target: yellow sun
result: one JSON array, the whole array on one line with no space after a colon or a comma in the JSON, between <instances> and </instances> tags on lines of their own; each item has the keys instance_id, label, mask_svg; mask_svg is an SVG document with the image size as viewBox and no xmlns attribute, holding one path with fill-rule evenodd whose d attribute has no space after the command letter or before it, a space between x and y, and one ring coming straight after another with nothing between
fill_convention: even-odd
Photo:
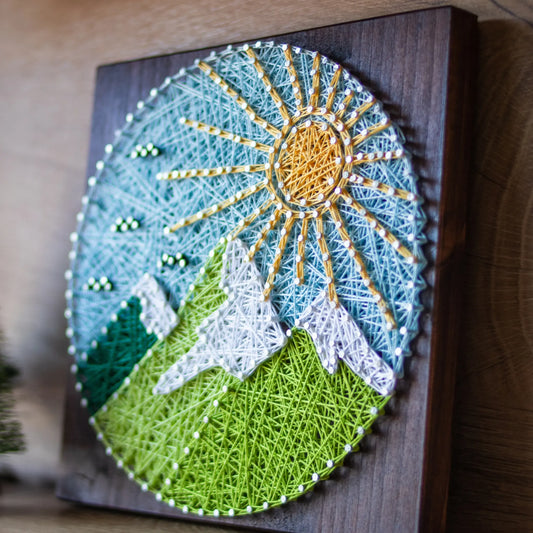
<instances>
[{"instance_id":1,"label":"yellow sun","mask_svg":"<svg viewBox=\"0 0 533 533\"><path fill-rule=\"evenodd\" d=\"M215 168L183 169L158 174L158 179L169 180L217 176L242 172L260 172L266 174L264 179L226 199L177 222L164 230L167 234L208 217L266 188L270 194L268 200L240 223L230 234L229 238L235 237L270 208L275 206L272 216L249 251L248 260L252 259L270 233L284 220L275 254L265 286L263 297L268 300L280 265L286 244L295 221L299 220L298 251L295 263L295 284L304 284L304 253L309 224L315 224L317 240L326 276L328 294L333 306L339 305L330 255L324 234L323 215L331 217L348 254L353 258L363 282L384 315L389 328L395 328L394 318L387 303L369 275L362 258L349 235L337 206L340 199L366 220L372 229L410 263L417 262L415 255L406 247L350 194L347 186L352 183L409 201L417 201L415 194L357 174L356 167L361 164L404 157L403 150L367 153L354 151L364 140L391 126L388 118L364 129L352 138L350 131L364 113L377 103L373 96L345 117L354 92L345 90L343 101L334 112L333 105L342 69L338 64L326 90L327 98L325 106L319 107L321 55L315 55L311 72L313 79L306 106L289 45L283 45L287 68L297 105L297 111L292 115L270 81L252 48L245 45L243 49L250 59L283 119L283 128L280 130L256 114L245 99L205 62L198 62L199 69L232 98L245 112L250 120L265 129L273 138L273 144L263 144L207 124L185 117L180 118L181 124L270 154L268 163L242 166L220 166Z\"/></svg>"}]
</instances>

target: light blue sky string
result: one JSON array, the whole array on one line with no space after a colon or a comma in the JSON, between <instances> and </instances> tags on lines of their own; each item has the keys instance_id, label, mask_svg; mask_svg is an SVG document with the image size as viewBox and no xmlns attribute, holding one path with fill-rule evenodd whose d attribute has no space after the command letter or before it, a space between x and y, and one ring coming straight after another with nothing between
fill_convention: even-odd
<instances>
[{"instance_id":1,"label":"light blue sky string","mask_svg":"<svg viewBox=\"0 0 533 533\"><path fill-rule=\"evenodd\" d=\"M265 202L269 194L263 190L210 217L165 236L163 229L264 179L264 173L245 172L216 177L200 177L175 181L157 181L157 173L171 170L261 164L268 162L269 154L180 124L181 117L200 121L271 146L275 139L265 130L252 122L231 97L194 65L152 90L144 106L124 128L127 134L116 137L112 152L104 154L103 166L96 174L96 184L90 187L83 220L79 225L72 268L74 275L69 284L72 296L70 325L74 332L73 342L78 354L85 352L123 300L129 299L131 289L145 272L151 273L165 289L174 308L179 306L211 250L244 218ZM329 215L324 216L325 234L332 259L337 291L341 302L355 319L374 349L401 375L410 340L418 333L418 320L421 310L418 294L425 284L421 275L424 263L422 254L424 215L420 202L389 196L378 190L353 184L348 189L352 196L372 214L421 260L416 264L410 264L370 228L366 220L341 201L337 205L352 239L361 254L373 281L390 306L398 327L388 332L384 318L358 273L355 262L348 255ZM326 285L324 269L313 223L309 225L305 262L305 286L294 285L299 220L292 229L271 296L282 321L289 327ZM240 49L231 49L205 59L250 105L254 111L279 129L283 128L283 119L248 56ZM354 169L361 175L416 194L416 180L409 157L360 164ZM254 50L262 66L292 115L297 109L282 47L266 42ZM395 151L403 147L403 137L396 126L391 126L355 147L355 152ZM333 107L338 109L347 88L356 92L345 116L362 104L371 94L352 76L347 74L340 79ZM303 92L307 95L312 84L312 53L305 51L298 53L293 50L293 58ZM254 257L265 280L279 237L280 224ZM365 113L351 130L353 136L387 116L379 103ZM254 244L273 210L269 210L239 235L248 246ZM326 89L334 72L334 62L322 58L319 106L326 103ZM106 276L113 282L113 290L96 292L82 289L88 278ZM109 230L116 218L129 216L140 220L140 228L122 233ZM188 266L157 267L157 262L163 253L174 254L180 252L188 258ZM131 159L130 154L137 144L146 145L151 142L161 149L161 156Z\"/></svg>"}]
</instances>

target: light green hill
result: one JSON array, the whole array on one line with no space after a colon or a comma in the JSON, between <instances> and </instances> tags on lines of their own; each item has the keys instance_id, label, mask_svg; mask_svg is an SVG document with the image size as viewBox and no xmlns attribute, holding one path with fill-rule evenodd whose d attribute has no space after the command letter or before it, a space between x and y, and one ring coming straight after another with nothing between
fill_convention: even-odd
<instances>
[{"instance_id":1,"label":"light green hill","mask_svg":"<svg viewBox=\"0 0 533 533\"><path fill-rule=\"evenodd\" d=\"M312 488L317 478L326 478L363 436L362 428L368 430L377 415L375 408L381 409L388 399L381 397L343 364L333 377L322 368L311 339L306 332L295 330L284 348L257 369L253 375L242 382L218 368L203 373L177 390L167 395L155 395L151 392L160 375L193 346L197 339L196 328L202 320L219 307L226 297L218 287L223 249L219 246L180 313L180 324L168 338L156 344L117 392L95 415L95 424L110 452L144 489L152 491L162 500L190 511L202 509L205 514L240 514L264 508L264 501L271 507L291 499Z\"/></svg>"}]
</instances>

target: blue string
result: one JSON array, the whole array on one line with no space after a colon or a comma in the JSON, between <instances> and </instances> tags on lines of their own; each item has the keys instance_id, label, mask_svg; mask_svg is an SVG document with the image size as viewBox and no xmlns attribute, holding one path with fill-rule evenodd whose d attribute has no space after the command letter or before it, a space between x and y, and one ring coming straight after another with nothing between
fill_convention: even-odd
<instances>
[{"instance_id":1,"label":"blue string","mask_svg":"<svg viewBox=\"0 0 533 533\"><path fill-rule=\"evenodd\" d=\"M247 118L246 113L206 75L194 66L169 79L147 99L145 105L117 138L112 153L104 156L104 166L96 175L96 185L90 188L88 203L78 229L77 254L72 266L74 276L69 285L73 295L71 324L77 353L85 352L123 300L128 300L132 288L144 272L152 274L167 291L171 305L176 309L213 248L241 220L263 204L269 194L264 190L212 216L164 237L163 228L222 200L263 179L264 173L242 173L210 178L196 178L170 182L156 180L156 174L170 170L260 164L268 162L268 154L180 124L181 117L203 122L265 144L274 144L270 134ZM352 209L339 201L339 209L352 239L362 255L370 275L390 306L398 327L388 332L384 317L357 272L355 262L348 256L329 216L324 216L325 232L332 260L339 299L360 326L372 346L400 374L412 338L417 334L420 309L418 295L424 284L421 274L424 263L422 254L424 214L420 203L388 196L377 190L352 184L348 191L421 260L416 264L409 264ZM309 227L309 237L306 244L305 285L298 287L294 283L299 225L297 221L291 232L271 297L282 319L288 328L325 286L325 275L313 223ZM206 61L245 98L256 113L279 129L283 128L283 119L246 54L239 49L210 56ZM282 48L269 42L254 50L260 62L291 114L297 110ZM415 193L417 181L408 157L357 165L358 174ZM403 137L394 125L362 142L355 150L367 152L396 150L403 148ZM333 107L337 109L344 98L345 88L356 92L345 116L366 101L370 94L352 75L340 79ZM307 95L312 83L312 55L304 50L298 54L293 51L294 63L303 92ZM279 231L273 231L254 258L265 279L274 257ZM352 136L387 117L380 105L374 105L351 130ZM271 212L267 211L239 235L249 247L255 243ZM321 93L318 105L324 105L327 97L325 91L334 72L334 63L324 58L321 64ZM106 276L113 282L113 290L97 292L82 290L88 278ZM141 222L139 229L120 233L109 230L116 218L132 216ZM145 145L150 142L160 148L161 156L131 159L130 154L137 144ZM158 268L157 263L163 253L174 255L179 252L187 257L188 265Z\"/></svg>"}]
</instances>

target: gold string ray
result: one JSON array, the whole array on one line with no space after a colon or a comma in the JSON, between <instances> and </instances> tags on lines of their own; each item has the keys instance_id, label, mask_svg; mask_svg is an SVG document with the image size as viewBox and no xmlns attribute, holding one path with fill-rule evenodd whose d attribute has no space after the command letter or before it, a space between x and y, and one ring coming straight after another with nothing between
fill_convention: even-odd
<instances>
[{"instance_id":1,"label":"gold string ray","mask_svg":"<svg viewBox=\"0 0 533 533\"><path fill-rule=\"evenodd\" d=\"M166 227L164 231L165 234L169 234L198 221L208 218L224 209L241 201L260 190L266 187L266 183L262 181L238 192L234 195L222 201L181 220L172 226Z\"/></svg>"},{"instance_id":2,"label":"gold string ray","mask_svg":"<svg viewBox=\"0 0 533 533\"><path fill-rule=\"evenodd\" d=\"M245 229L260 216L264 214L271 206L275 204L274 200L268 199L260 207L255 209L252 213L245 218L240 221L237 226L234 230L230 232L229 237L231 239L235 238Z\"/></svg>"},{"instance_id":3,"label":"gold string ray","mask_svg":"<svg viewBox=\"0 0 533 533\"><path fill-rule=\"evenodd\" d=\"M305 248L308 232L308 218L303 218L301 226L300 233L297 239L298 243L298 254L296 258L296 278L295 283L299 285L303 284L305 280L304 275Z\"/></svg>"},{"instance_id":4,"label":"gold string ray","mask_svg":"<svg viewBox=\"0 0 533 533\"><path fill-rule=\"evenodd\" d=\"M327 288L329 299L336 305L338 305L338 297L336 291L332 266L330 255L326 241L323 224L322 216L318 215L315 222L317 233L317 239L322 256L322 261L327 278Z\"/></svg>"},{"instance_id":5,"label":"gold string ray","mask_svg":"<svg viewBox=\"0 0 533 533\"><path fill-rule=\"evenodd\" d=\"M320 62L321 58L320 54L316 53L315 55L311 72L313 76L312 86L309 101L309 107L313 108L317 108L319 94L320 90Z\"/></svg>"},{"instance_id":6,"label":"gold string ray","mask_svg":"<svg viewBox=\"0 0 533 533\"><path fill-rule=\"evenodd\" d=\"M233 133L205 123L198 121L191 120L185 117L181 117L179 121L181 124L186 125L194 129L207 133L211 135L220 137L231 141L240 144L265 152L272 153L272 146L254 141Z\"/></svg>"},{"instance_id":7,"label":"gold string ray","mask_svg":"<svg viewBox=\"0 0 533 533\"><path fill-rule=\"evenodd\" d=\"M364 103L355 110L350 113L349 118L345 123L346 128L349 129L354 126L365 112L367 111L377 103L377 100L372 96L368 101Z\"/></svg>"},{"instance_id":8,"label":"gold string ray","mask_svg":"<svg viewBox=\"0 0 533 533\"><path fill-rule=\"evenodd\" d=\"M274 281L280 266L289 235L294 222L295 218L291 216L286 218L285 223L281 231L281 236L276 251L274 260L269 270L269 276L268 276L263 295L265 299L268 299L274 285Z\"/></svg>"},{"instance_id":9,"label":"gold string ray","mask_svg":"<svg viewBox=\"0 0 533 533\"><path fill-rule=\"evenodd\" d=\"M211 168L188 169L180 170L174 170L167 172L162 172L157 174L156 177L159 180L167 180L167 181L200 177L214 177L223 175L248 172L246 173L252 173L266 171L269 166L268 164L257 164L255 165L250 165L230 166Z\"/></svg>"},{"instance_id":10,"label":"gold string ray","mask_svg":"<svg viewBox=\"0 0 533 533\"><path fill-rule=\"evenodd\" d=\"M251 247L246 258L251 261L266 239L270 231L272 231L276 226L281 216L282 212L282 208L279 204L270 219L261 232L259 237L255 244Z\"/></svg>"},{"instance_id":11,"label":"gold string ray","mask_svg":"<svg viewBox=\"0 0 533 533\"><path fill-rule=\"evenodd\" d=\"M234 99L238 106L245 111L250 120L263 128L275 138L281 138L281 131L264 119L258 116L245 99L233 89L229 86L228 82L217 73L206 63L202 61L198 61L198 66L215 84L219 85L224 92Z\"/></svg>"},{"instance_id":12,"label":"gold string ray","mask_svg":"<svg viewBox=\"0 0 533 533\"><path fill-rule=\"evenodd\" d=\"M353 166L358 165L382 161L386 161L403 158L405 154L403 149L399 149L392 151L381 151L366 153L361 152L355 155L353 159Z\"/></svg>"},{"instance_id":13,"label":"gold string ray","mask_svg":"<svg viewBox=\"0 0 533 533\"><path fill-rule=\"evenodd\" d=\"M336 66L336 70L330 82L329 86L327 90L328 96L326 104L326 108L331 111L336 94L338 82L342 73L342 70L339 65L334 65Z\"/></svg>"},{"instance_id":14,"label":"gold string ray","mask_svg":"<svg viewBox=\"0 0 533 533\"><path fill-rule=\"evenodd\" d=\"M354 210L368 222L373 231L375 231L381 238L387 242L401 255L406 258L408 263L416 263L417 259L415 255L401 243L397 237L389 230L386 229L380 222L349 194L343 190L340 195L344 200L348 206Z\"/></svg>"},{"instance_id":15,"label":"gold string ray","mask_svg":"<svg viewBox=\"0 0 533 533\"><path fill-rule=\"evenodd\" d=\"M342 119L345 113L346 113L350 103L353 98L355 93L351 90L349 90L345 97L343 101L339 106L338 111L337 109L336 115L338 119Z\"/></svg>"},{"instance_id":16,"label":"gold string ray","mask_svg":"<svg viewBox=\"0 0 533 533\"><path fill-rule=\"evenodd\" d=\"M388 196L400 198L409 201L418 201L418 196L411 192L393 187L384 183L353 173L355 174L351 174L348 181L353 184L362 186L371 189L378 190Z\"/></svg>"},{"instance_id":17,"label":"gold string ray","mask_svg":"<svg viewBox=\"0 0 533 533\"><path fill-rule=\"evenodd\" d=\"M383 314L387 322L391 328L395 328L395 322L392 314L382 294L376 287L368 273L366 266L361 256L350 237L339 212L335 204L330 209L330 214L334 222L337 230L348 253L357 265L357 269L362 279L365 286L373 296L377 305Z\"/></svg>"},{"instance_id":18,"label":"gold string ray","mask_svg":"<svg viewBox=\"0 0 533 533\"><path fill-rule=\"evenodd\" d=\"M246 45L245 48L245 52L252 61L252 63L256 70L258 75L265 85L267 91L270 95L284 120L285 125L289 124L291 118L283 101L269 79L253 49Z\"/></svg>"},{"instance_id":19,"label":"gold string ray","mask_svg":"<svg viewBox=\"0 0 533 533\"><path fill-rule=\"evenodd\" d=\"M291 47L287 45L283 45L284 54L286 59L285 64L288 71L291 84L293 88L293 92L297 105L297 109L302 110L303 108L303 96L297 72L294 66L292 55L292 51Z\"/></svg>"},{"instance_id":20,"label":"gold string ray","mask_svg":"<svg viewBox=\"0 0 533 533\"><path fill-rule=\"evenodd\" d=\"M354 147L360 144L364 141L376 134L391 126L390 119L386 118L376 124L374 124L360 131L357 135L353 137L351 143Z\"/></svg>"}]
</instances>

